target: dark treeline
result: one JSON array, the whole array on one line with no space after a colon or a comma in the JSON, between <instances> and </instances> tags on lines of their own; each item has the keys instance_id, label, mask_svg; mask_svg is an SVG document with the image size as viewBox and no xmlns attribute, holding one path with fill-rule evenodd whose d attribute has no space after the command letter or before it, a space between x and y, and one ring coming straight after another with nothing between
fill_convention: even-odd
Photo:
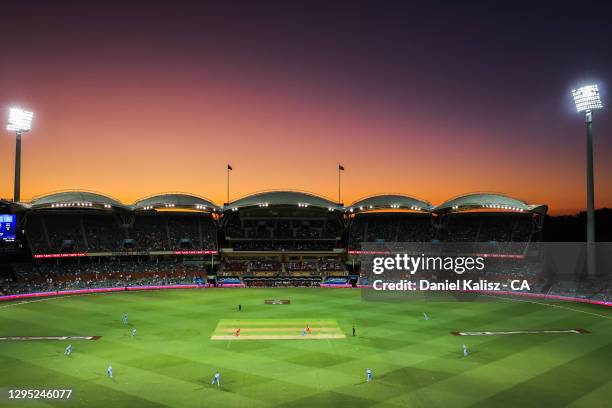
<instances>
[{"instance_id":1,"label":"dark treeline","mask_svg":"<svg viewBox=\"0 0 612 408\"><path fill-rule=\"evenodd\" d=\"M544 222L543 241L548 242L582 242L586 241L586 212L581 212L572 216L547 216ZM595 211L596 228L596 240L599 242L612 242L612 209L608 208L604 208Z\"/></svg>"}]
</instances>

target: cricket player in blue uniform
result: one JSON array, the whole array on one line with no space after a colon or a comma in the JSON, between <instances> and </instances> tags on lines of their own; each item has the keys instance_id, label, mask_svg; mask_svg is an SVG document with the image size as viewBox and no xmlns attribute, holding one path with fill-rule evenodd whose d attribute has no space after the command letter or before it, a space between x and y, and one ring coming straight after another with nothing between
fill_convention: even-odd
<instances>
[{"instance_id":1,"label":"cricket player in blue uniform","mask_svg":"<svg viewBox=\"0 0 612 408\"><path fill-rule=\"evenodd\" d=\"M70 355L72 352L72 346L70 343L66 348L64 354L65 355Z\"/></svg>"},{"instance_id":2,"label":"cricket player in blue uniform","mask_svg":"<svg viewBox=\"0 0 612 408\"><path fill-rule=\"evenodd\" d=\"M367 382L371 382L372 380L372 370L369 368L367 368L366 371L367 378Z\"/></svg>"},{"instance_id":3,"label":"cricket player in blue uniform","mask_svg":"<svg viewBox=\"0 0 612 408\"><path fill-rule=\"evenodd\" d=\"M217 384L218 388L220 385L220 373L217 371L214 376L211 385Z\"/></svg>"},{"instance_id":4,"label":"cricket player in blue uniform","mask_svg":"<svg viewBox=\"0 0 612 408\"><path fill-rule=\"evenodd\" d=\"M126 313L124 313L123 318L123 324L126 325L128 324L128 314Z\"/></svg>"}]
</instances>

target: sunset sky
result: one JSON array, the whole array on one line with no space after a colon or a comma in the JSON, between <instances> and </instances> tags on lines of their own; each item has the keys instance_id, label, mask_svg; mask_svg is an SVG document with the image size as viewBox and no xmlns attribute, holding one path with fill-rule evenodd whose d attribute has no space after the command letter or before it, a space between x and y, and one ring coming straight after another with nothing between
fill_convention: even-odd
<instances>
[{"instance_id":1,"label":"sunset sky","mask_svg":"<svg viewBox=\"0 0 612 408\"><path fill-rule=\"evenodd\" d=\"M575 2L571 8L556 2L481 2L373 2L369 3L335 2L233 3L232 8L211 2L177 2L151 3L31 1L3 3L0 19L0 106L4 114L14 104L35 111L33 130L23 137L22 200L59 190L82 189L105 193L126 203L153 194L172 190L199 194L222 204L225 200L226 163L233 164L231 198L262 190L288 188L309 191L337 199L337 163L344 164L343 201L349 203L364 196L387 192L404 193L438 203L459 194L477 191L499 191L528 202L548 204L552 213L575 212L585 206L585 129L583 116L574 112L570 88L591 81L599 83L608 106L607 88L612 84L612 6L603 2ZM594 113L596 205L612 207L612 109ZM15 134L0 132L0 197L12 198Z\"/></svg>"}]
</instances>

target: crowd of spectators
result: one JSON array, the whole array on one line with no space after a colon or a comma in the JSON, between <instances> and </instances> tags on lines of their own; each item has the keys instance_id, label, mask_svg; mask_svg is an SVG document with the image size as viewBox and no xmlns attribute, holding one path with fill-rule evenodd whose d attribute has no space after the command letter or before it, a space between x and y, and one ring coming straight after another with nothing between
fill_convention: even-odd
<instances>
[{"instance_id":1,"label":"crowd of spectators","mask_svg":"<svg viewBox=\"0 0 612 408\"><path fill-rule=\"evenodd\" d=\"M229 260L225 262L222 267L222 272L227 275L228 274L247 275L251 273L264 272L273 272L277 275L286 273L315 272L318 274L330 274L334 273L342 275L346 273L346 269L342 263L335 259L312 259L301 261L291 261L282 263L275 260Z\"/></svg>"},{"instance_id":2,"label":"crowd of spectators","mask_svg":"<svg viewBox=\"0 0 612 408\"><path fill-rule=\"evenodd\" d=\"M244 278L243 280L244 284L248 287L319 287L321 283L321 278L283 277L277 278Z\"/></svg>"},{"instance_id":3,"label":"crowd of spectators","mask_svg":"<svg viewBox=\"0 0 612 408\"><path fill-rule=\"evenodd\" d=\"M159 285L192 283L196 280L202 280L206 274L205 268L199 265L176 262L99 262L86 263L63 263L17 264L13 266L14 276L5 278L1 286L3 293L8 294L37 292L84 288L137 286L142 285Z\"/></svg>"},{"instance_id":4,"label":"crowd of spectators","mask_svg":"<svg viewBox=\"0 0 612 408\"><path fill-rule=\"evenodd\" d=\"M170 214L138 215L123 221L116 214L54 213L34 213L28 215L26 223L26 236L33 253L103 252L160 251L187 250L217 250L217 228L213 220L207 216Z\"/></svg>"},{"instance_id":5,"label":"crowd of spectators","mask_svg":"<svg viewBox=\"0 0 612 408\"><path fill-rule=\"evenodd\" d=\"M234 272L244 272L248 271L250 261L236 260L228 260L223 264L223 268L221 268L225 271Z\"/></svg>"},{"instance_id":6,"label":"crowd of spectators","mask_svg":"<svg viewBox=\"0 0 612 408\"><path fill-rule=\"evenodd\" d=\"M129 236L134 238L134 247L142 250L147 249L151 251L162 251L169 247L168 232L167 228L166 217L161 217L154 214L150 215L136 215Z\"/></svg>"},{"instance_id":7,"label":"crowd of spectators","mask_svg":"<svg viewBox=\"0 0 612 408\"><path fill-rule=\"evenodd\" d=\"M349 249L354 250L359 250L361 242L427 242L431 240L433 236L433 229L430 217L411 214L404 214L400 215L396 214L363 214L356 217L351 224L349 232Z\"/></svg>"},{"instance_id":8,"label":"crowd of spectators","mask_svg":"<svg viewBox=\"0 0 612 408\"><path fill-rule=\"evenodd\" d=\"M0 279L0 293L5 294L13 294L78 289L109 287L122 287L152 285L189 284L206 282L206 268L198 264L175 261L143 262L110 262L90 260L86 262L48 262L33 264L26 263L13 265L13 275ZM559 278L547 276L541 262L503 258L487 260L484 271L465 272L460 279L485 279L491 282L509 283L513 280L527 281L530 287L529 292L582 298L603 301L612 301L612 281L608 278L579 279ZM284 287L298 286L303 287L319 286L322 279L337 279L347 274L342 263L334 259L315 260L293 261L282 263L272 260L235 260L224 263L221 269L225 271L225 276L232 275L249 286ZM419 279L429 279L433 281L443 281L447 279L457 279L457 275L450 270L447 275L438 271L427 274L423 273L419 274ZM360 283L367 282L364 275ZM406 278L411 278L408 273ZM313 276L310 272L316 272Z\"/></svg>"},{"instance_id":9,"label":"crowd of spectators","mask_svg":"<svg viewBox=\"0 0 612 408\"><path fill-rule=\"evenodd\" d=\"M601 301L612 302L612 279L605 277L579 281L572 279L559 280L548 284L545 288L547 294L562 296L575 297Z\"/></svg>"},{"instance_id":10,"label":"crowd of spectators","mask_svg":"<svg viewBox=\"0 0 612 408\"><path fill-rule=\"evenodd\" d=\"M306 261L293 261L285 263L285 270L290 272L297 271L318 271L318 261L314 260L315 261L310 260Z\"/></svg>"},{"instance_id":11,"label":"crowd of spectators","mask_svg":"<svg viewBox=\"0 0 612 408\"><path fill-rule=\"evenodd\" d=\"M444 241L457 242L529 242L533 233L533 222L530 214L488 214L484 215L480 214L457 214L448 217L448 221L441 230L440 238Z\"/></svg>"},{"instance_id":12,"label":"crowd of spectators","mask_svg":"<svg viewBox=\"0 0 612 408\"><path fill-rule=\"evenodd\" d=\"M337 241L333 240L232 240L231 243L232 248L237 251L331 251L338 246Z\"/></svg>"},{"instance_id":13,"label":"crowd of spectators","mask_svg":"<svg viewBox=\"0 0 612 408\"><path fill-rule=\"evenodd\" d=\"M349 234L349 250L359 250L361 242L429 242L435 239L446 242L529 242L534 230L531 216L527 214L456 214L448 216L448 221L438 229L434 228L429 217L406 214L401 215L393 214L365 214L355 218L350 227Z\"/></svg>"},{"instance_id":14,"label":"crowd of spectators","mask_svg":"<svg viewBox=\"0 0 612 408\"><path fill-rule=\"evenodd\" d=\"M122 245L126 236L126 231L119 222L113 215L105 215L91 214L82 216L82 222L85 233L87 248L95 250L97 252L114 252L122 250Z\"/></svg>"},{"instance_id":15,"label":"crowd of spectators","mask_svg":"<svg viewBox=\"0 0 612 408\"><path fill-rule=\"evenodd\" d=\"M230 238L245 238L269 240L315 239L323 239L334 240L340 237L343 228L340 219L333 217L313 219L306 219L242 218L237 214L231 216L225 225L226 236Z\"/></svg>"},{"instance_id":16,"label":"crowd of spectators","mask_svg":"<svg viewBox=\"0 0 612 408\"><path fill-rule=\"evenodd\" d=\"M254 260L249 262L248 271L276 271L282 268L282 264L275 260Z\"/></svg>"},{"instance_id":17,"label":"crowd of spectators","mask_svg":"<svg viewBox=\"0 0 612 408\"><path fill-rule=\"evenodd\" d=\"M346 269L342 263L335 259L326 259L328 260L323 260L318 263L318 270L323 273L338 272L346 272Z\"/></svg>"},{"instance_id":18,"label":"crowd of spectators","mask_svg":"<svg viewBox=\"0 0 612 408\"><path fill-rule=\"evenodd\" d=\"M27 238L30 246L33 253L42 253L51 252L51 249L45 231L43 224L43 220L42 216L32 214L27 217L26 232Z\"/></svg>"},{"instance_id":19,"label":"crowd of spectators","mask_svg":"<svg viewBox=\"0 0 612 408\"><path fill-rule=\"evenodd\" d=\"M85 239L85 234L82 226L80 217L67 216L59 214L41 217L46 229L48 238L49 248L57 252L75 252L84 251L88 248ZM26 229L26 236L28 234Z\"/></svg>"}]
</instances>

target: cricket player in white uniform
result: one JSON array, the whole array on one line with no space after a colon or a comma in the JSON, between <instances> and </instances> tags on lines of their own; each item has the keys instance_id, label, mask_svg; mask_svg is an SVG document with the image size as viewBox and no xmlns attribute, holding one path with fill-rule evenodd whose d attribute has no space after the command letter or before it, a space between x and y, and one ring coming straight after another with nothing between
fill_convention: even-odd
<instances>
[{"instance_id":1,"label":"cricket player in white uniform","mask_svg":"<svg viewBox=\"0 0 612 408\"><path fill-rule=\"evenodd\" d=\"M70 355L72 352L72 346L70 343L66 348L64 354L65 355Z\"/></svg>"},{"instance_id":2,"label":"cricket player in white uniform","mask_svg":"<svg viewBox=\"0 0 612 408\"><path fill-rule=\"evenodd\" d=\"M428 321L429 319L429 318L428 314L424 312L423 315L425 321Z\"/></svg>"},{"instance_id":3,"label":"cricket player in white uniform","mask_svg":"<svg viewBox=\"0 0 612 408\"><path fill-rule=\"evenodd\" d=\"M107 375L109 378L113 378L113 370L111 365L109 364L108 368L107 369Z\"/></svg>"},{"instance_id":4,"label":"cricket player in white uniform","mask_svg":"<svg viewBox=\"0 0 612 408\"><path fill-rule=\"evenodd\" d=\"M126 313L124 313L123 318L123 324L126 325L128 324L128 314Z\"/></svg>"},{"instance_id":5,"label":"cricket player in white uniform","mask_svg":"<svg viewBox=\"0 0 612 408\"><path fill-rule=\"evenodd\" d=\"M136 328L134 328L131 330L131 334L132 338L136 336Z\"/></svg>"},{"instance_id":6,"label":"cricket player in white uniform","mask_svg":"<svg viewBox=\"0 0 612 408\"><path fill-rule=\"evenodd\" d=\"M463 346L463 356L466 357L470 354L469 353L466 345L464 343Z\"/></svg>"},{"instance_id":7,"label":"cricket player in white uniform","mask_svg":"<svg viewBox=\"0 0 612 408\"><path fill-rule=\"evenodd\" d=\"M211 385L217 384L218 388L220 385L220 373L217 371L214 376Z\"/></svg>"}]
</instances>

